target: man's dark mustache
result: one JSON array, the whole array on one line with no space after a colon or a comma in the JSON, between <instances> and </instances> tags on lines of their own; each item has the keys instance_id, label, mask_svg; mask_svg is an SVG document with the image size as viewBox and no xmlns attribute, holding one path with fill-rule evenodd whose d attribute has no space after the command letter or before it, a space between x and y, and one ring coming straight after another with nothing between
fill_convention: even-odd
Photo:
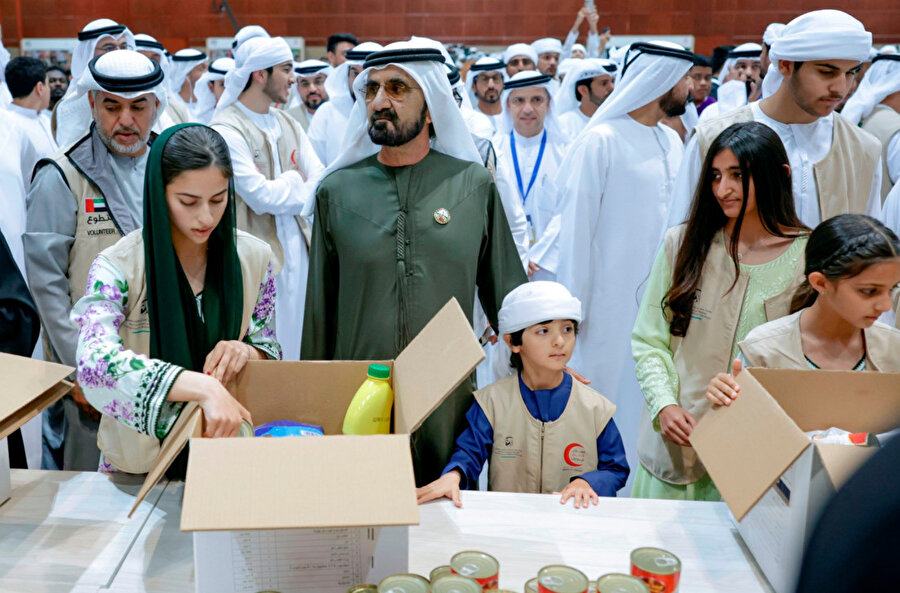
<instances>
[{"instance_id":1,"label":"man's dark mustache","mask_svg":"<svg viewBox=\"0 0 900 593\"><path fill-rule=\"evenodd\" d=\"M373 112L370 118L370 122L374 123L376 119L383 118L389 118L393 124L397 122L397 115L394 109L388 108L389 109L384 109Z\"/></svg>"}]
</instances>

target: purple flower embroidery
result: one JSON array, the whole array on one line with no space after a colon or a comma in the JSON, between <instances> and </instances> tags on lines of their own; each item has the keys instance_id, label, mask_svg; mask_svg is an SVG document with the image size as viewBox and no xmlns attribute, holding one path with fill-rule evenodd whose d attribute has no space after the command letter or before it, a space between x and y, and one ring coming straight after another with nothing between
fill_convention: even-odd
<instances>
[{"instance_id":1,"label":"purple flower embroidery","mask_svg":"<svg viewBox=\"0 0 900 593\"><path fill-rule=\"evenodd\" d=\"M102 408L102 412L116 419L132 425L134 424L134 415L132 402L121 402L117 400L113 400Z\"/></svg>"},{"instance_id":2,"label":"purple flower embroidery","mask_svg":"<svg viewBox=\"0 0 900 593\"><path fill-rule=\"evenodd\" d=\"M88 388L109 389L114 389L117 384L115 379L108 371L109 362L105 359L100 359L93 366L83 360L79 362L78 376L78 380L81 385Z\"/></svg>"},{"instance_id":3,"label":"purple flower embroidery","mask_svg":"<svg viewBox=\"0 0 900 593\"><path fill-rule=\"evenodd\" d=\"M105 457L101 453L100 464L99 462L98 472L102 473L111 474L119 473L117 469L111 464L107 461Z\"/></svg>"},{"instance_id":4,"label":"purple flower embroidery","mask_svg":"<svg viewBox=\"0 0 900 593\"><path fill-rule=\"evenodd\" d=\"M117 286L113 285L103 284L100 288L99 293L108 299L114 301L121 301L123 297L121 291Z\"/></svg>"},{"instance_id":5,"label":"purple flower embroidery","mask_svg":"<svg viewBox=\"0 0 900 593\"><path fill-rule=\"evenodd\" d=\"M253 317L258 320L263 321L267 320L271 315L274 310L276 294L275 283L272 273L271 263L267 269L266 276L260 287L260 296L253 312Z\"/></svg>"}]
</instances>

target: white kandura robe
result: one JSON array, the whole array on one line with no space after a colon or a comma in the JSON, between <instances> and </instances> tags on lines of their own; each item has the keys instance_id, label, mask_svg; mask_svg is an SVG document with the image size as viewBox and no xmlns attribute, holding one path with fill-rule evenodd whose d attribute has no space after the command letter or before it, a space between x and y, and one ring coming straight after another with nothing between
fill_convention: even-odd
<instances>
[{"instance_id":1,"label":"white kandura robe","mask_svg":"<svg viewBox=\"0 0 900 593\"><path fill-rule=\"evenodd\" d=\"M683 155L683 145L677 133L666 125L646 126L626 115L599 123L585 132L578 143L572 145L560 167L556 182L563 197L557 277L582 302L584 314L570 366L592 381L591 386L617 405L616 420L632 467L637 467L636 445L644 399L636 379L631 351L631 334L644 287L657 252L659 236L666 222L671 189Z\"/></svg>"},{"instance_id":2,"label":"white kandura robe","mask_svg":"<svg viewBox=\"0 0 900 593\"><path fill-rule=\"evenodd\" d=\"M305 135L301 137L301 145L298 151L298 163L306 178L305 183L297 171L281 171L277 144L282 132L274 113L260 114L251 111L238 102L236 104L265 135L269 144L274 164L275 179L269 180L256 168L246 140L232 129L221 126L213 126L224 138L229 147L234 169L235 191L256 214L271 214L275 216L277 236L283 248L284 265L276 277L276 335L282 347L284 360L299 360L309 261L309 250L295 217L303 211L308 200L315 200L314 186L324 169Z\"/></svg>"},{"instance_id":3,"label":"white kandura robe","mask_svg":"<svg viewBox=\"0 0 900 593\"><path fill-rule=\"evenodd\" d=\"M576 108L557 116L557 120L563 132L568 138L569 142L574 141L577 136L584 130L591 118L583 113L580 108Z\"/></svg>"},{"instance_id":4,"label":"white kandura robe","mask_svg":"<svg viewBox=\"0 0 900 593\"><path fill-rule=\"evenodd\" d=\"M0 156L0 184L3 206L0 210L0 228L10 248L14 260L22 275L26 279L22 238L25 229L26 215L26 196L34 166L40 157L25 132L9 110L0 109ZM40 469L42 444L41 440L42 428L42 414L27 422L21 429L29 469ZM43 359L40 339L36 347L34 357ZM0 440L0 446L5 447L5 443Z\"/></svg>"},{"instance_id":5,"label":"white kandura robe","mask_svg":"<svg viewBox=\"0 0 900 593\"><path fill-rule=\"evenodd\" d=\"M517 247L524 248L523 262L532 261L542 269L533 275L532 280L555 280L558 250L556 244L559 226L558 193L554 182L559 167L568 148L568 140L548 130L546 147L535 183L524 200L519 190L513 162L509 133L495 135L494 144L497 155L497 184L505 209L517 208L524 211L525 227L521 229L510 220L510 225ZM542 133L526 138L513 131L516 141L517 154L523 186L526 190L534 170L540 147ZM531 220L530 226L526 218Z\"/></svg>"},{"instance_id":6,"label":"white kandura robe","mask_svg":"<svg viewBox=\"0 0 900 593\"><path fill-rule=\"evenodd\" d=\"M310 122L307 132L309 140L319 159L326 167L335 160L345 147L344 139L349 119L354 103L350 95L341 95L322 104L317 110L315 116Z\"/></svg>"},{"instance_id":7,"label":"white kandura robe","mask_svg":"<svg viewBox=\"0 0 900 593\"><path fill-rule=\"evenodd\" d=\"M58 149L51 130L50 117L46 111L39 112L35 110L22 107L12 103L6 108L13 120L25 133L32 143L39 158L43 158L54 154Z\"/></svg>"},{"instance_id":8,"label":"white kandura robe","mask_svg":"<svg viewBox=\"0 0 900 593\"><path fill-rule=\"evenodd\" d=\"M764 115L758 101L751 104L754 121L766 124L776 132L784 144L792 171L792 183L796 212L801 221L811 228L815 228L821 221L818 192L813 169L814 165L826 157L831 148L835 113L830 114L808 124L784 124ZM702 165L697 136L693 135L685 147L685 156L675 182L667 227L676 226L686 221L700 175ZM868 202L865 214L880 219L881 205L881 186L882 168L880 160L875 169ZM661 234L657 242L663 238Z\"/></svg>"}]
</instances>

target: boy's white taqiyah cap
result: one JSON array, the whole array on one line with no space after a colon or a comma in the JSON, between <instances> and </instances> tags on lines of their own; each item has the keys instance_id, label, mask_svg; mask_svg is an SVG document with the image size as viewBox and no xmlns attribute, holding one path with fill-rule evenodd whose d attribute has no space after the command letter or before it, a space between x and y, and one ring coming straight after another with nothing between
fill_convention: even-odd
<instances>
[{"instance_id":1,"label":"boy's white taqiyah cap","mask_svg":"<svg viewBox=\"0 0 900 593\"><path fill-rule=\"evenodd\" d=\"M509 292L503 300L499 315L499 334L504 335L513 333L544 321L560 319L564 319L582 322L582 305L579 299L573 296L566 287L559 283L550 281L535 281L523 284Z\"/></svg>"}]
</instances>

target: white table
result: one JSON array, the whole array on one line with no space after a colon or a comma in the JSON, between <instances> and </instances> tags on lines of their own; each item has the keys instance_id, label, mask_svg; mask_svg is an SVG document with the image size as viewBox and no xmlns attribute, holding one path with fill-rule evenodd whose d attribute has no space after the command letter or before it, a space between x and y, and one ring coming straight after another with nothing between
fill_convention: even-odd
<instances>
[{"instance_id":1,"label":"white table","mask_svg":"<svg viewBox=\"0 0 900 593\"><path fill-rule=\"evenodd\" d=\"M165 486L158 485L140 506L130 520L127 515L143 482L138 477L124 475L114 476L91 472L76 472L12 470L12 498L0 507L0 592L35 593L70 591L76 593L89 593L109 585L163 491Z\"/></svg>"},{"instance_id":2,"label":"white table","mask_svg":"<svg viewBox=\"0 0 900 593\"><path fill-rule=\"evenodd\" d=\"M496 555L501 565L500 586L522 592L525 582L546 564L561 563L578 567L592 579L610 572L630 571L629 551L639 546L657 546L670 550L683 560L682 593L767 593L771 591L739 537L724 503L602 499L598 506L585 510L560 505L556 496L474 492L464 492L464 509L456 509L448 500L420 506L420 524L410 530L410 571L427 576L433 567L448 563L452 553L472 548ZM182 593L193 589L193 558L191 534L179 532L182 483L169 483L108 590L118 593Z\"/></svg>"}]
</instances>

